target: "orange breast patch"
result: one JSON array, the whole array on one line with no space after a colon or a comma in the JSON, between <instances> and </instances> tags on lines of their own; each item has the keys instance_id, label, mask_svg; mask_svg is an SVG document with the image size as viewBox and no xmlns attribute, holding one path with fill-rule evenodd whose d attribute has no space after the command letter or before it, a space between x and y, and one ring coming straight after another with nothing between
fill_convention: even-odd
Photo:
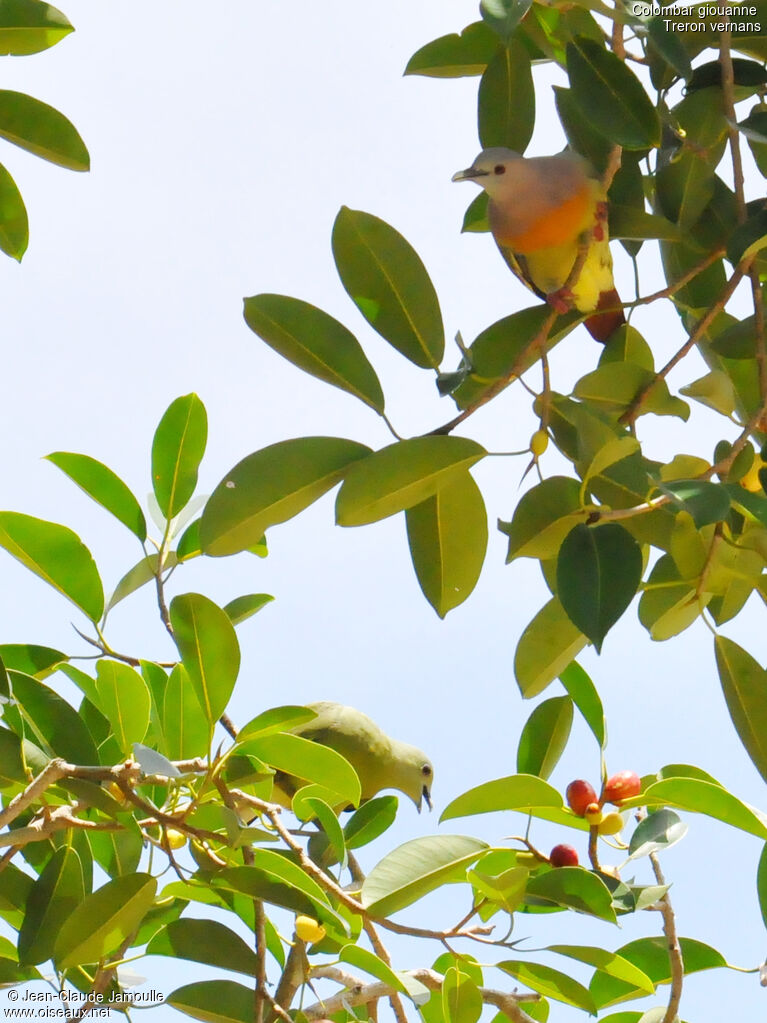
<instances>
[{"instance_id":1,"label":"orange breast patch","mask_svg":"<svg viewBox=\"0 0 767 1023\"><path fill-rule=\"evenodd\" d=\"M578 193L539 219L523 233L514 237L508 236L501 239L502 243L510 246L515 252L528 253L574 241L589 225L590 214L594 205L593 189L587 183Z\"/></svg>"}]
</instances>

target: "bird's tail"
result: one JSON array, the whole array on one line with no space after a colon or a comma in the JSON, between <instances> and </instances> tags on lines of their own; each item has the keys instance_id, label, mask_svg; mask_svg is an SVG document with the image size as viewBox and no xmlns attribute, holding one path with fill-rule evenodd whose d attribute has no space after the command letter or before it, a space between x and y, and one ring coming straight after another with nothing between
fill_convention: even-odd
<instances>
[{"instance_id":1,"label":"bird's tail","mask_svg":"<svg viewBox=\"0 0 767 1023\"><path fill-rule=\"evenodd\" d=\"M594 339L603 344L607 342L616 329L626 322L623 311L620 307L620 298L616 290L612 289L601 292L595 312L583 322Z\"/></svg>"}]
</instances>

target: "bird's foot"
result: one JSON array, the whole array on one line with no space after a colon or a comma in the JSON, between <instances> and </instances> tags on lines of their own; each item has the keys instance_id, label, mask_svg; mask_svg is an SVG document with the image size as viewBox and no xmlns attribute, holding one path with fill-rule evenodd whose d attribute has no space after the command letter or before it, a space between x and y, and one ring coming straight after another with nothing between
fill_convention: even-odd
<instances>
[{"instance_id":1,"label":"bird's foot","mask_svg":"<svg viewBox=\"0 0 767 1023\"><path fill-rule=\"evenodd\" d=\"M572 290L567 287L563 287L555 291L549 293L546 297L547 302L559 315L563 315L568 312L572 308L574 296Z\"/></svg>"},{"instance_id":2,"label":"bird's foot","mask_svg":"<svg viewBox=\"0 0 767 1023\"><path fill-rule=\"evenodd\" d=\"M599 201L596 206L596 222L593 231L593 238L598 241L603 241L605 237L605 225L608 215L608 209L606 201Z\"/></svg>"}]
</instances>

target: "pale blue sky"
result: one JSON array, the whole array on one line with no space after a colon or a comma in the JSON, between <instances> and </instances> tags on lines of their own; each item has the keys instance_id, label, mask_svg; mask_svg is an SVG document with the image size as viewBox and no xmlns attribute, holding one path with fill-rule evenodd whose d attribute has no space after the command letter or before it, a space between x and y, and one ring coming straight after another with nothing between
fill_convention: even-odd
<instances>
[{"instance_id":1,"label":"pale blue sky","mask_svg":"<svg viewBox=\"0 0 767 1023\"><path fill-rule=\"evenodd\" d=\"M400 76L408 58L424 42L476 20L475 0L390 0L384 8L340 0L320 4L233 0L225 4L70 0L62 5L78 32L50 52L5 62L5 85L54 104L74 121L90 148L93 170L86 176L57 169L4 144L0 157L17 179L30 209L31 245L22 265L0 262L6 335L6 381L0 413L5 444L2 505L74 527L94 552L109 590L141 553L134 540L40 457L53 450L84 451L107 462L143 498L149 487L148 454L155 423L173 398L195 389L210 413L210 441L199 490L205 494L246 453L287 437L326 432L384 446L390 437L377 417L353 398L299 373L262 344L241 321L241 296L266 291L289 293L320 305L355 330L383 380L389 415L403 434L417 434L451 417L451 403L437 398L432 375L411 367L368 328L343 291L332 264L329 233L340 204L368 211L396 226L420 252L440 295L448 337L460 329L467 341L489 323L530 302L485 237L459 235L460 222L472 191L449 182L476 154L476 79L444 82ZM278 600L239 630L245 658L231 713L240 722L271 705L327 698L360 706L391 733L426 748L435 763L435 810L472 785L514 772L518 732L533 707L521 702L511 668L516 640L547 592L532 561L504 566L506 539L491 527L511 514L524 461L492 459L475 472L487 496L491 533L486 569L472 599L441 623L423 600L410 567L402 516L362 529L338 530L330 497L270 534L270 558L206 559L175 574L172 591L201 590L222 603L243 592L270 591ZM710 633L699 623L671 643L653 644L637 621L635 603L605 641L603 654L581 657L602 692L610 727L609 767L646 773L673 761L699 764L748 801L766 806L764 785L734 735L717 680ZM753 889L760 842L690 814L690 835L664 859L682 934L710 942L735 964L755 967L767 949ZM3 556L2 640L42 642L75 652L73 608ZM683 1004L683 1019L705 1023L721 1013L741 1020L763 1017L767 996L756 979L720 971L691 978ZM516 935L532 934L531 946L568 941L616 946L661 927L656 914L623 920L622 930L564 914L518 923ZM535 425L527 394L516 388L466 424L465 434L503 450L524 447ZM149 593L135 596L114 612L110 635L114 647L149 657L173 656ZM723 431L715 415L697 411L691 425L645 417L640 427L652 455L674 448L708 457ZM578 331L552 357L553 385L563 391L596 361L593 342ZM598 754L585 729L576 724L570 748L552 780L563 789L573 776L597 777ZM539 122L530 152L554 152L563 145L548 89L563 74L541 70ZM681 342L676 317L669 307L636 315L662 362ZM764 606L754 601L725 631L764 661ZM446 829L498 839L523 829L523 820L500 815L450 823ZM452 891L403 916L427 925L449 925L463 908ZM395 841L437 830L437 820L403 805ZM440 949L407 942L395 947L397 967L429 964ZM155 985L169 977L167 960L137 965ZM645 293L659 287L654 246L647 246ZM535 834L543 848L572 835L536 825ZM630 267L615 245L620 284L631 295ZM704 372L701 360L672 379L677 386ZM551 1020L581 1018L554 1003ZM551 474L561 465L554 453L542 465ZM173 983L203 975L195 965ZM181 1018L170 1010L157 1010L157 1020Z\"/></svg>"}]
</instances>

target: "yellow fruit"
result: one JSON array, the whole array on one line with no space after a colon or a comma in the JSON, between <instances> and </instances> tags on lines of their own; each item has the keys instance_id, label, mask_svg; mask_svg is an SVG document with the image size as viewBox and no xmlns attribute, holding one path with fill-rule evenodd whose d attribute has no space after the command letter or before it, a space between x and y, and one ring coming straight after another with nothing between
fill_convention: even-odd
<instances>
[{"instance_id":1,"label":"yellow fruit","mask_svg":"<svg viewBox=\"0 0 767 1023\"><path fill-rule=\"evenodd\" d=\"M187 841L187 836L182 832L172 828L167 828L165 832L166 841L169 848L173 850L177 850L183 847Z\"/></svg>"},{"instance_id":2,"label":"yellow fruit","mask_svg":"<svg viewBox=\"0 0 767 1023\"><path fill-rule=\"evenodd\" d=\"M114 782L108 782L107 789L111 796L120 803L124 803L126 800L125 794L118 784Z\"/></svg>"},{"instance_id":3,"label":"yellow fruit","mask_svg":"<svg viewBox=\"0 0 767 1023\"><path fill-rule=\"evenodd\" d=\"M314 943L322 940L325 936L326 932L324 927L317 921L307 916L296 916L295 927L295 932L297 937L303 941L309 943Z\"/></svg>"},{"instance_id":4,"label":"yellow fruit","mask_svg":"<svg viewBox=\"0 0 767 1023\"><path fill-rule=\"evenodd\" d=\"M751 466L747 473L740 479L740 485L752 493L761 493L763 490L761 482L759 478L759 472L766 464L757 453L754 458Z\"/></svg>"},{"instance_id":5,"label":"yellow fruit","mask_svg":"<svg viewBox=\"0 0 767 1023\"><path fill-rule=\"evenodd\" d=\"M600 825L605 817L602 810L598 803L591 803L586 809L584 813L584 819L592 826Z\"/></svg>"},{"instance_id":6,"label":"yellow fruit","mask_svg":"<svg viewBox=\"0 0 767 1023\"><path fill-rule=\"evenodd\" d=\"M598 826L598 831L600 835L616 835L624 828L624 821L622 815L616 811L613 811L604 816Z\"/></svg>"},{"instance_id":7,"label":"yellow fruit","mask_svg":"<svg viewBox=\"0 0 767 1023\"><path fill-rule=\"evenodd\" d=\"M530 449L535 458L540 456L547 450L549 439L546 429L538 429L532 436L530 442Z\"/></svg>"}]
</instances>

